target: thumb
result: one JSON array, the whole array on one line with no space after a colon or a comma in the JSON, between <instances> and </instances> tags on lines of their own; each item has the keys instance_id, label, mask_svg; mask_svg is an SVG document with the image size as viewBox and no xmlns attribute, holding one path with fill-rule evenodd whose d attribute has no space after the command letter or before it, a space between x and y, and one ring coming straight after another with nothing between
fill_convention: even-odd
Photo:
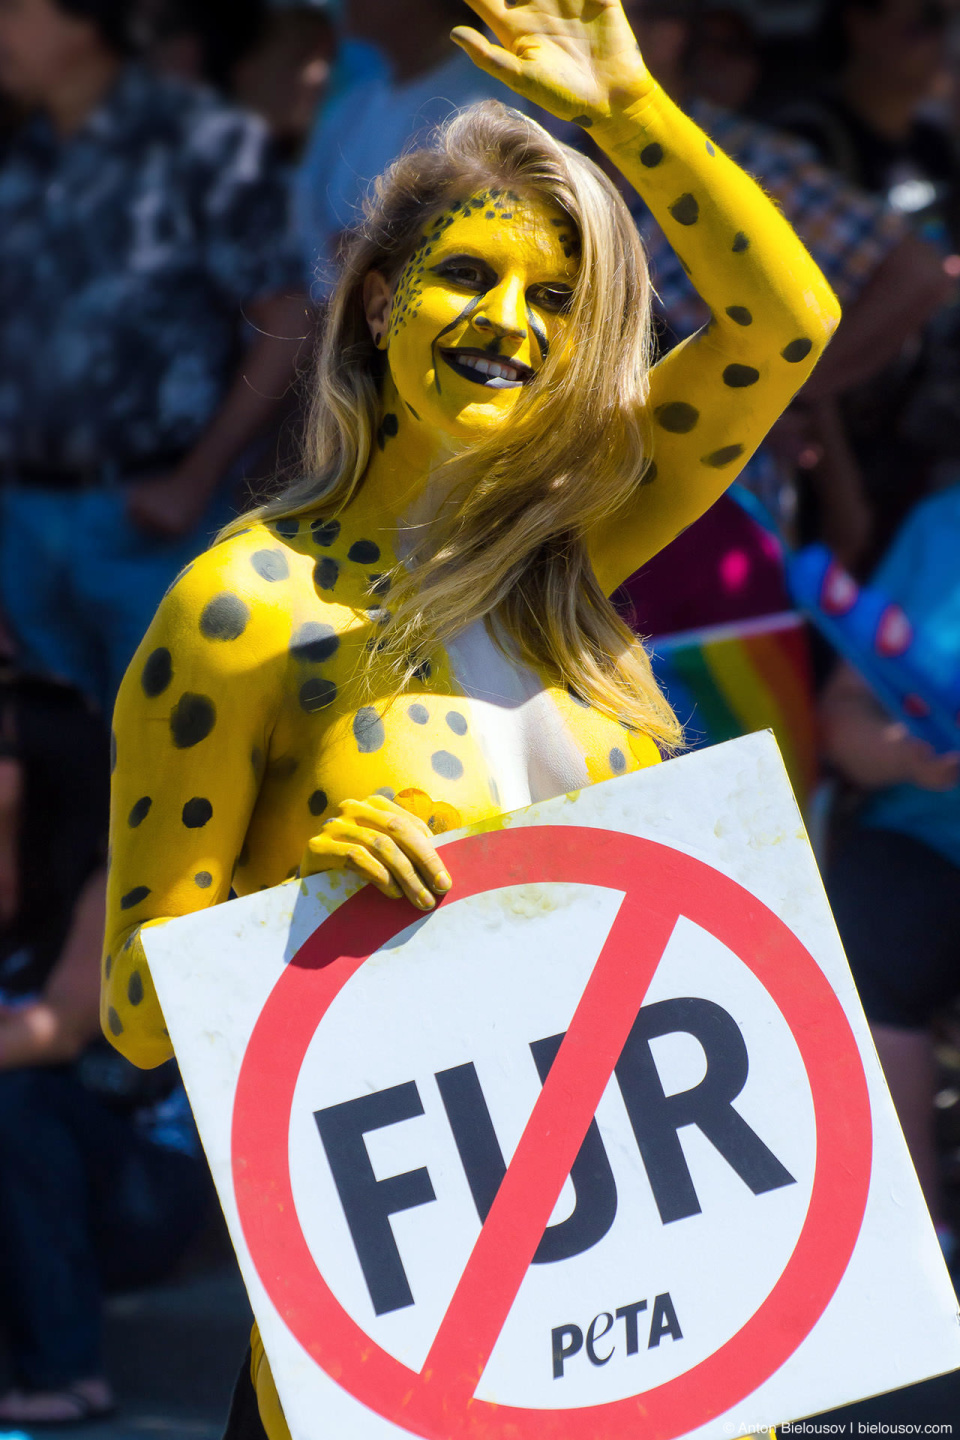
<instances>
[{"instance_id":1,"label":"thumb","mask_svg":"<svg viewBox=\"0 0 960 1440\"><path fill-rule=\"evenodd\" d=\"M522 76L521 62L509 51L488 41L479 31L467 26L458 26L451 33L451 38L470 58L476 66L488 74L515 88L515 84Z\"/></svg>"}]
</instances>

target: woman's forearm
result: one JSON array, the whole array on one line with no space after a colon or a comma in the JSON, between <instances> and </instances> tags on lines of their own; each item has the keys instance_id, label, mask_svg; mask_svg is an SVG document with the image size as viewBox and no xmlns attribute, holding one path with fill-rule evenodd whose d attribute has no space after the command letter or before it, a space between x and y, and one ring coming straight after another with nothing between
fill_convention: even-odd
<instances>
[{"instance_id":1,"label":"woman's forearm","mask_svg":"<svg viewBox=\"0 0 960 1440\"><path fill-rule=\"evenodd\" d=\"M589 133L639 193L654 214L714 314L713 330L724 337L735 351L753 350L770 362L777 358L792 366L798 383L809 373L839 323L840 309L833 292L790 225L753 179L743 171L651 80L637 82L634 95L622 91L609 118L592 125ZM771 355L765 342L774 337L782 343Z\"/></svg>"}]
</instances>

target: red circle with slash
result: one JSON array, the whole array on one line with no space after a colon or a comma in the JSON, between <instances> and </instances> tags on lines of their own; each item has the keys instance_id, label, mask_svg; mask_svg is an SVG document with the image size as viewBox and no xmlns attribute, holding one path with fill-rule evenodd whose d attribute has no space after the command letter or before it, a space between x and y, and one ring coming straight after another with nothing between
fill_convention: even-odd
<instances>
[{"instance_id":1,"label":"red circle with slash","mask_svg":"<svg viewBox=\"0 0 960 1440\"><path fill-rule=\"evenodd\" d=\"M410 925L409 911L368 888L351 897L308 938L276 984L249 1039L235 1094L232 1136L233 1183L244 1236L262 1282L290 1331L321 1368L359 1402L403 1430L431 1440L635 1440L640 1422L645 1440L673 1440L745 1400L789 1358L818 1322L843 1276L860 1232L871 1176L872 1128L868 1089L858 1048L843 1008L815 960L783 921L744 887L695 857L650 840L587 827L531 826L462 838L443 847L443 859L455 882L450 903L515 884L575 883L620 890L625 897L421 1372L414 1371L378 1346L345 1310L323 1279L298 1221L289 1170L288 1139L294 1093L304 1056L330 1004L368 957ZM475 1390L679 916L717 937L757 976L790 1028L807 1071L816 1123L816 1167L807 1214L791 1258L767 1297L747 1322L712 1355L676 1378L631 1397L576 1409L529 1409L478 1400Z\"/></svg>"}]
</instances>

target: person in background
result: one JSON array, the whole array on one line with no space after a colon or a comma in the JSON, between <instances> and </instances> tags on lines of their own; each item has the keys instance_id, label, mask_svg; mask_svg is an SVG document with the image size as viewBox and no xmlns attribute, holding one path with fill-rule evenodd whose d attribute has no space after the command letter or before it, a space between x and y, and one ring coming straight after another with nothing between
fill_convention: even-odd
<instances>
[{"instance_id":1,"label":"person in background","mask_svg":"<svg viewBox=\"0 0 960 1440\"><path fill-rule=\"evenodd\" d=\"M790 447L801 451L812 422L826 424L837 394L889 361L951 291L939 253L912 234L906 222L880 199L863 194L820 166L810 147L755 120L719 107L696 93L687 62L697 54L698 8L693 4L667 6L655 0L633 0L628 11L662 84L715 140L763 184L804 239L844 306L844 316L833 344L803 394L807 410L787 419L803 438ZM778 544L732 498L724 497L701 521L652 562L628 587L637 625L643 633L658 635L768 614L789 607ZM646 208L626 196L647 247L667 348L696 332L709 318L683 265ZM827 519L840 548L862 546L865 521L854 475L830 492ZM743 478L776 524L781 515L782 473L768 444Z\"/></svg>"},{"instance_id":2,"label":"person in background","mask_svg":"<svg viewBox=\"0 0 960 1440\"><path fill-rule=\"evenodd\" d=\"M269 15L269 0L136 0L135 22L144 39L144 57L158 72L196 83L208 84L225 95L231 94L235 67L256 47L262 37Z\"/></svg>"},{"instance_id":3,"label":"person in background","mask_svg":"<svg viewBox=\"0 0 960 1440\"><path fill-rule=\"evenodd\" d=\"M830 0L823 10L818 47L828 74L818 94L783 107L776 120L814 147L819 159L865 191L881 198L939 253L954 279L960 271L960 157L953 137L932 111L931 102L948 66L951 6L941 0ZM874 520L874 542L864 558L863 573L888 545L906 514L918 498L955 478L960 466L960 307L955 302L942 309L917 346L874 375L869 385L850 387L841 411L851 457L859 468ZM834 477L826 475L823 485L829 490Z\"/></svg>"},{"instance_id":4,"label":"person in background","mask_svg":"<svg viewBox=\"0 0 960 1440\"><path fill-rule=\"evenodd\" d=\"M23 669L66 677L109 710L121 676L165 588L231 512L227 488L285 400L307 324L299 260L288 242L288 197L271 162L265 126L206 91L153 73L132 56L128 0L0 0L0 88L33 112L8 148L0 181L0 602L16 638Z\"/></svg>"},{"instance_id":5,"label":"person in background","mask_svg":"<svg viewBox=\"0 0 960 1440\"><path fill-rule=\"evenodd\" d=\"M931 1020L936 1011L960 996L960 754L937 754L886 713L859 674L844 662L837 668L822 697L821 716L825 758L865 796L857 813L837 834L825 877L828 894L905 1136L948 1263L957 1259L957 1240L944 1215L934 1136L935 1071ZM960 671L960 485L955 485L916 506L870 583L904 610L914 629L917 664L946 690Z\"/></svg>"},{"instance_id":6,"label":"person in background","mask_svg":"<svg viewBox=\"0 0 960 1440\"><path fill-rule=\"evenodd\" d=\"M264 119L282 159L293 164L300 156L328 84L335 53L335 32L327 0L273 0L257 42L236 62L231 79L231 93L239 103Z\"/></svg>"},{"instance_id":7,"label":"person in background","mask_svg":"<svg viewBox=\"0 0 960 1440\"><path fill-rule=\"evenodd\" d=\"M451 55L450 28L469 19L469 9L459 0L344 0L343 59L348 74L334 75L330 93L320 108L297 180L297 226L307 267L321 296L328 290L341 237L356 221L366 187L419 136L442 123L458 108L499 95L498 83L476 68L460 51Z\"/></svg>"},{"instance_id":8,"label":"person in background","mask_svg":"<svg viewBox=\"0 0 960 1440\"><path fill-rule=\"evenodd\" d=\"M109 1412L114 1402L101 1355L101 1298L103 1289L147 1284L169 1271L205 1218L210 1189L200 1147L175 1066L145 1077L109 1049L98 1032L99 963L103 932L107 814L107 733L103 720L75 689L5 669L0 672L0 1326L12 1366L13 1387L0 1395L0 1428L86 1421Z\"/></svg>"}]
</instances>

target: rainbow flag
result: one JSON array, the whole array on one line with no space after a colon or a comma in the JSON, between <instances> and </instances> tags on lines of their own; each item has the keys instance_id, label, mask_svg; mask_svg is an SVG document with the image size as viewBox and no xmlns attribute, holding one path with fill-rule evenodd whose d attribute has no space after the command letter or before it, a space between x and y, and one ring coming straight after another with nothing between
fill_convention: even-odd
<instances>
[{"instance_id":1,"label":"rainbow flag","mask_svg":"<svg viewBox=\"0 0 960 1440\"><path fill-rule=\"evenodd\" d=\"M741 622L654 638L649 642L654 673L684 726L690 748L700 748L763 729L773 729L801 809L811 797L818 780L817 748L811 663L804 617L791 611Z\"/></svg>"}]
</instances>

